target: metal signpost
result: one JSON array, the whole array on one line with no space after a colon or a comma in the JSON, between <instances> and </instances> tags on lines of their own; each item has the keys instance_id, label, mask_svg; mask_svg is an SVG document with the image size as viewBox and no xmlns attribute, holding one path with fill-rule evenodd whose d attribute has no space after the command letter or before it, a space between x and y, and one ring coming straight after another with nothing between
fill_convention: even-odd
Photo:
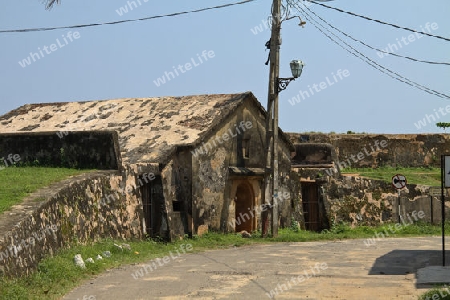
<instances>
[{"instance_id":1,"label":"metal signpost","mask_svg":"<svg viewBox=\"0 0 450 300\"><path fill-rule=\"evenodd\" d=\"M441 208L442 242L442 255L443 267L445 267L445 205L444 188L449 188L450 186L450 156L448 155L442 155L441 158Z\"/></svg>"},{"instance_id":2,"label":"metal signpost","mask_svg":"<svg viewBox=\"0 0 450 300\"><path fill-rule=\"evenodd\" d=\"M398 191L398 223L401 223L401 215L400 211L401 207L400 208L401 190L405 187L406 187L407 182L406 177L400 174L397 174L392 177L392 184Z\"/></svg>"}]
</instances>

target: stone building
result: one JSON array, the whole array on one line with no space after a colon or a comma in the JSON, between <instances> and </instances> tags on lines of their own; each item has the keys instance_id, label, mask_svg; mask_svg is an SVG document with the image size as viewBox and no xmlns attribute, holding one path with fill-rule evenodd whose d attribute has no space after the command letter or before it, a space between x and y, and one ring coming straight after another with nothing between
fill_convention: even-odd
<instances>
[{"instance_id":1,"label":"stone building","mask_svg":"<svg viewBox=\"0 0 450 300\"><path fill-rule=\"evenodd\" d=\"M291 167L293 172L299 175L301 206L298 210L302 212L300 219L305 230L318 231L329 228L329 214L326 209L326 197L324 188L328 181L327 177L338 177L340 173L335 171L335 167L336 155L334 147L330 144L322 143L294 143L295 151L295 156L293 157Z\"/></svg>"},{"instance_id":2,"label":"stone building","mask_svg":"<svg viewBox=\"0 0 450 300\"><path fill-rule=\"evenodd\" d=\"M206 95L177 97L139 98L63 103L27 104L0 117L0 157L6 157L11 153L21 155L20 164L34 164L115 170L109 178L109 193L104 190L100 193L86 191L86 202L89 197L91 205L101 207L112 202L121 202L123 210L113 227L126 227L127 235L138 236L145 234L172 239L196 233L200 225L208 226L210 230L229 232L245 230L250 232L261 228L261 215L257 209L262 203L262 196L265 150L265 126L266 112L251 92L236 94ZM290 224L292 199L290 192L290 159L294 148L280 129L279 155L280 171L280 194L289 193L289 200L279 202L279 213L281 226ZM84 222L94 224L94 220L87 218ZM71 223L76 222L78 216L73 216Z\"/></svg>"},{"instance_id":3,"label":"stone building","mask_svg":"<svg viewBox=\"0 0 450 300\"><path fill-rule=\"evenodd\" d=\"M450 136L445 134L319 134L287 133L297 152L292 160L292 171L299 175L300 191L300 205L299 209L303 214L299 219L305 229L319 231L330 228L334 224L344 222L353 225L377 225L387 222L398 222L414 212L422 211L425 216L422 221L433 223L438 222L441 208L440 197L435 194L436 188L419 184L408 184L400 193L389 183L382 180L378 180L363 178L356 174L347 174L342 177L341 170L347 168L356 169L366 167L372 168L385 167L440 167L440 155L450 153ZM450 203L447 196L446 210L450 210ZM394 169L392 176L397 173Z\"/></svg>"}]
</instances>

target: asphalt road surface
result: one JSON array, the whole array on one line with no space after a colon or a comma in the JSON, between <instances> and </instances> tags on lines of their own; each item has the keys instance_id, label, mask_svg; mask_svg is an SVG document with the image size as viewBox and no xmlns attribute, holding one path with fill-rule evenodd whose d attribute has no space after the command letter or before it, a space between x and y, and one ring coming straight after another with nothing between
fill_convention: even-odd
<instances>
[{"instance_id":1,"label":"asphalt road surface","mask_svg":"<svg viewBox=\"0 0 450 300\"><path fill-rule=\"evenodd\" d=\"M367 246L362 239L354 240L294 243L283 243L249 246L189 254L183 254L179 257L155 264L148 264L145 271L145 264L130 265L117 269L110 270L94 279L89 280L68 294L63 299L88 299L92 300L131 299L272 299L415 299L426 290L416 288L416 270L423 267L442 264L441 237L427 238L415 238L383 239L378 241L373 245ZM450 253L447 253L447 261L450 261ZM447 242L446 249L450 248Z\"/></svg>"}]
</instances>

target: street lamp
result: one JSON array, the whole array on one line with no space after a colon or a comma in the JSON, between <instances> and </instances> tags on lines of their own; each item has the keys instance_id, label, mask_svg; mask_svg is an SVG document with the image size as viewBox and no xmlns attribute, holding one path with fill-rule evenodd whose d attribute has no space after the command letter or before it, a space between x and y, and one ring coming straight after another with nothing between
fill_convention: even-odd
<instances>
[{"instance_id":1,"label":"street lamp","mask_svg":"<svg viewBox=\"0 0 450 300\"><path fill-rule=\"evenodd\" d=\"M292 60L290 64L291 71L294 78L298 78L301 76L302 72L302 70L305 64L300 60Z\"/></svg>"},{"instance_id":2,"label":"street lamp","mask_svg":"<svg viewBox=\"0 0 450 300\"><path fill-rule=\"evenodd\" d=\"M291 72L293 77L285 78L278 78L278 87L277 91L278 93L286 89L289 83L302 75L302 70L305 64L300 60L292 60L290 63Z\"/></svg>"}]
</instances>

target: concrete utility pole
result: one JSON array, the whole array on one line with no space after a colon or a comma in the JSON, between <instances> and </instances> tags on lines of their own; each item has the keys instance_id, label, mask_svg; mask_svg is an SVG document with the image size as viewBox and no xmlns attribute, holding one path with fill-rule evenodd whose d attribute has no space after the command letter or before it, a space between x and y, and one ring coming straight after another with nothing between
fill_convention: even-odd
<instances>
[{"instance_id":1,"label":"concrete utility pole","mask_svg":"<svg viewBox=\"0 0 450 300\"><path fill-rule=\"evenodd\" d=\"M278 237L278 206L276 198L278 197L278 88L279 66L279 53L281 41L280 37L281 21L281 17L280 13L281 7L281 0L273 0L272 11L272 29L270 43L270 72L269 77L268 100L267 110L268 114L266 121L266 158L265 179L264 200L266 205L271 205L271 214L270 218L271 222L271 232L273 237ZM267 236L267 230L268 218L267 213L262 213L262 232L263 236Z\"/></svg>"}]
</instances>

